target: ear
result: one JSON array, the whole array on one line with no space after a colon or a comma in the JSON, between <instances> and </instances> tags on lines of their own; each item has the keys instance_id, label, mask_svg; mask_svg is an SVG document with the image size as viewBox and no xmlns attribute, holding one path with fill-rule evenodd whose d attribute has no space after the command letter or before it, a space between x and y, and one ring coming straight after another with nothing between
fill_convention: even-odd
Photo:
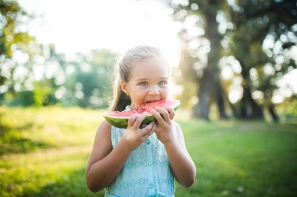
<instances>
[{"instance_id":1,"label":"ear","mask_svg":"<svg viewBox=\"0 0 297 197\"><path fill-rule=\"evenodd\" d=\"M120 84L122 91L128 95L129 95L129 90L128 92L127 84L123 81L121 81Z\"/></svg>"}]
</instances>

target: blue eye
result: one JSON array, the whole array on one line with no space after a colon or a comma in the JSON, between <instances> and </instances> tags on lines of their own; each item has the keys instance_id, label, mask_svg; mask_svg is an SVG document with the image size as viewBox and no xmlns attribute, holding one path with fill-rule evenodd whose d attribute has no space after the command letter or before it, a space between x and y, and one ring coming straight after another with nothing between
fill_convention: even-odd
<instances>
[{"instance_id":1,"label":"blue eye","mask_svg":"<svg viewBox=\"0 0 297 197\"><path fill-rule=\"evenodd\" d=\"M141 82L140 84L141 86L145 86L149 83L145 82Z\"/></svg>"},{"instance_id":2,"label":"blue eye","mask_svg":"<svg viewBox=\"0 0 297 197\"><path fill-rule=\"evenodd\" d=\"M163 85L167 84L163 81L159 82L159 85Z\"/></svg>"}]
</instances>

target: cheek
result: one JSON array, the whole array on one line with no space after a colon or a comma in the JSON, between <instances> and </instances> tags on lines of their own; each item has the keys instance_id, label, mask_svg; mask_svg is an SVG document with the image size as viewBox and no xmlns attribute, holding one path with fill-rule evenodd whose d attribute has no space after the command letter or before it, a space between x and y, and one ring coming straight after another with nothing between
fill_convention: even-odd
<instances>
[{"instance_id":1,"label":"cheek","mask_svg":"<svg viewBox=\"0 0 297 197\"><path fill-rule=\"evenodd\" d=\"M134 100L141 100L144 95L144 92L143 94L141 90L138 90L134 92L133 96Z\"/></svg>"},{"instance_id":2,"label":"cheek","mask_svg":"<svg viewBox=\"0 0 297 197\"><path fill-rule=\"evenodd\" d=\"M167 88L163 90L162 91L161 93L162 97L167 98L169 94L169 89Z\"/></svg>"}]
</instances>

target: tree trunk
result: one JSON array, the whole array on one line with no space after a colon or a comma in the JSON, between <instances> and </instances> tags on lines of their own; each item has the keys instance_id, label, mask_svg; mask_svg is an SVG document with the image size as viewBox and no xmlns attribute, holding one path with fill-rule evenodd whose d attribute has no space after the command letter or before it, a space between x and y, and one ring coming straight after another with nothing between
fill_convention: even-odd
<instances>
[{"instance_id":1,"label":"tree trunk","mask_svg":"<svg viewBox=\"0 0 297 197\"><path fill-rule=\"evenodd\" d=\"M233 103L232 104L228 98L228 103L232 111L232 113L233 117L237 118L241 117L239 115L239 110L237 110L237 109Z\"/></svg>"},{"instance_id":2,"label":"tree trunk","mask_svg":"<svg viewBox=\"0 0 297 197\"><path fill-rule=\"evenodd\" d=\"M255 100L253 99L251 95L250 91L249 89L250 103L251 101L252 111L252 118L255 119L264 119L263 110L261 106L257 104Z\"/></svg>"},{"instance_id":3,"label":"tree trunk","mask_svg":"<svg viewBox=\"0 0 297 197\"><path fill-rule=\"evenodd\" d=\"M216 101L218 108L220 116L220 119L228 119L228 117L226 113L224 98L224 92L220 82L218 81L220 80L216 80L215 85L215 89Z\"/></svg>"},{"instance_id":4,"label":"tree trunk","mask_svg":"<svg viewBox=\"0 0 297 197\"><path fill-rule=\"evenodd\" d=\"M212 73L210 69L208 68L206 68L203 73L203 75L200 81L200 83L198 91L198 95L199 101L194 108L194 117L200 117L206 120L209 120L209 99L212 81Z\"/></svg>"},{"instance_id":5,"label":"tree trunk","mask_svg":"<svg viewBox=\"0 0 297 197\"><path fill-rule=\"evenodd\" d=\"M251 117L252 112L250 111L252 111L249 100L248 91L249 91L248 88L244 87L243 88L243 95L241 100L240 101L240 118L246 119L250 119Z\"/></svg>"},{"instance_id":6,"label":"tree trunk","mask_svg":"<svg viewBox=\"0 0 297 197\"><path fill-rule=\"evenodd\" d=\"M220 42L221 40L221 36L218 31L218 25L216 20L217 12L222 2L215 0L209 0L209 7L205 13L205 18L206 22L205 29L205 36L210 42L210 46L211 50L208 54L208 63L207 67L204 71L203 76L200 81L198 93L199 102L194 109L194 117L201 117L207 120L209 120L210 92L216 92L215 96L216 96L215 102L217 102L220 115L220 118L225 118L227 117L225 109L225 105L224 100L222 88L220 84L219 70L218 65L221 56L220 52L221 46Z\"/></svg>"},{"instance_id":7,"label":"tree trunk","mask_svg":"<svg viewBox=\"0 0 297 197\"><path fill-rule=\"evenodd\" d=\"M262 109L254 100L251 95L250 89L251 88L247 85L243 87L243 96L240 102L240 118L247 119L258 119L258 118L262 119L264 118Z\"/></svg>"},{"instance_id":8,"label":"tree trunk","mask_svg":"<svg viewBox=\"0 0 297 197\"><path fill-rule=\"evenodd\" d=\"M250 69L245 66L243 62L244 61L239 61L242 69L242 72L241 72L243 80L243 95L241 100L240 101L240 118L247 119L258 119L258 118L262 119L264 118L263 114L263 110L255 101L252 97L251 92L251 88L250 83L251 85L250 79L250 75L249 73Z\"/></svg>"},{"instance_id":9,"label":"tree trunk","mask_svg":"<svg viewBox=\"0 0 297 197\"><path fill-rule=\"evenodd\" d=\"M273 119L273 121L278 122L279 122L279 119L275 111L274 105L271 103L270 105L269 103L268 110Z\"/></svg>"}]
</instances>

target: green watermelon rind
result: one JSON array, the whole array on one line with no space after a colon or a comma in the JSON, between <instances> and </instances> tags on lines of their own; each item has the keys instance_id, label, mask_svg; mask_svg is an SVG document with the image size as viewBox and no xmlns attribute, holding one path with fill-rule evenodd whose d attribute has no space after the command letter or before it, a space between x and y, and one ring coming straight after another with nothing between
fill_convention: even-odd
<instances>
[{"instance_id":1,"label":"green watermelon rind","mask_svg":"<svg viewBox=\"0 0 297 197\"><path fill-rule=\"evenodd\" d=\"M105 120L111 124L112 125L118 128L127 128L129 118L125 118L119 117L117 118L105 115L104 116ZM153 121L157 122L156 121L155 117L153 115L149 115L142 121L141 125L147 125L151 123Z\"/></svg>"},{"instance_id":2,"label":"green watermelon rind","mask_svg":"<svg viewBox=\"0 0 297 197\"><path fill-rule=\"evenodd\" d=\"M110 116L106 114L107 115L103 115L104 119L109 123L114 126L118 128L127 128L129 117L120 117ZM149 115L142 121L141 126L143 125L147 125L154 121L156 124L157 122L156 118L152 115ZM174 105L174 110L176 111L180 105L180 103L177 103L175 107Z\"/></svg>"}]
</instances>

